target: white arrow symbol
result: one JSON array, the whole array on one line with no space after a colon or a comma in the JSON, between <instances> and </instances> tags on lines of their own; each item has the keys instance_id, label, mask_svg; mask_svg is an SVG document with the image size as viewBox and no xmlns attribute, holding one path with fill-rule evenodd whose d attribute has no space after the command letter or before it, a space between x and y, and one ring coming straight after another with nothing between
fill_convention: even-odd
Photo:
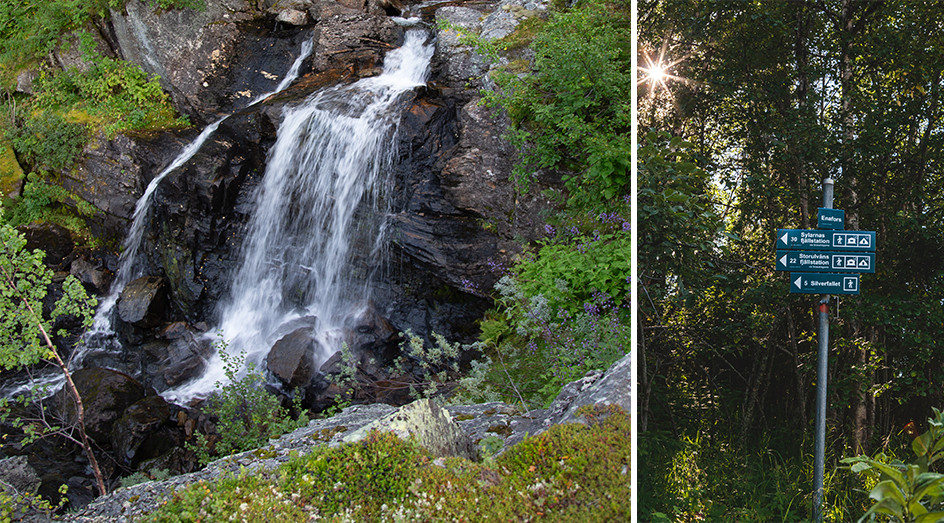
<instances>
[{"instance_id":1,"label":"white arrow symbol","mask_svg":"<svg viewBox=\"0 0 944 523\"><path fill-rule=\"evenodd\" d=\"M789 233L784 233L784 234L780 239L785 245L789 245L788 241L789 235Z\"/></svg>"},{"instance_id":2,"label":"white arrow symbol","mask_svg":"<svg viewBox=\"0 0 944 523\"><path fill-rule=\"evenodd\" d=\"M785 267L786 267L787 263L787 255L785 255L778 261Z\"/></svg>"},{"instance_id":3,"label":"white arrow symbol","mask_svg":"<svg viewBox=\"0 0 944 523\"><path fill-rule=\"evenodd\" d=\"M798 288L802 289L802 284L801 286L802 278L803 277L798 277L795 281L794 283L796 284Z\"/></svg>"}]
</instances>

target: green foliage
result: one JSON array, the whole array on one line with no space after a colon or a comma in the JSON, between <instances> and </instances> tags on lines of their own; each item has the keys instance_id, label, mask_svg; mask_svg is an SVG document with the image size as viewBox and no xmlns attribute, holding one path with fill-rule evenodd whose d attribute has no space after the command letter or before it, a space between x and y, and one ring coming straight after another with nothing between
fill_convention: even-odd
<instances>
[{"instance_id":1,"label":"green foliage","mask_svg":"<svg viewBox=\"0 0 944 523\"><path fill-rule=\"evenodd\" d=\"M642 281L652 295L663 296L672 293L672 287L684 295L688 286L695 288L702 286L711 275L712 262L715 257L717 244L721 239L721 223L715 211L712 199L706 194L709 181L709 174L697 165L692 145L681 138L668 133L652 131L647 134L638 151L638 181L637 208L639 224L643 224L638 238L638 256L641 265Z\"/></svg>"},{"instance_id":2,"label":"green foliage","mask_svg":"<svg viewBox=\"0 0 944 523\"><path fill-rule=\"evenodd\" d=\"M124 488L151 481L162 481L171 477L170 471L167 469L152 469L150 472L138 471L130 475L121 478L120 483L121 487Z\"/></svg>"},{"instance_id":3,"label":"green foliage","mask_svg":"<svg viewBox=\"0 0 944 523\"><path fill-rule=\"evenodd\" d=\"M460 393L462 398L489 399L499 388L504 398L534 405L546 405L558 394L562 386L585 375L590 370L607 368L629 351L631 334L630 304L631 243L629 198L625 197L611 212L595 215L565 215L557 221L558 227L549 224L545 227L548 237L538 243L538 250L519 259L509 273L501 277L495 285L497 307L483 320L481 337L490 367L486 372L483 363L477 363L475 380L485 372L492 385L481 390L490 396L470 394L467 388L474 384L473 375L460 382Z\"/></svg>"},{"instance_id":4,"label":"green foliage","mask_svg":"<svg viewBox=\"0 0 944 523\"><path fill-rule=\"evenodd\" d=\"M630 11L628 2L606 2L591 0L577 4L575 8L555 13L536 35L531 45L535 53L533 71L523 78L511 71L496 75L495 80L503 92L490 95L490 100L507 109L514 126L509 138L520 149L522 161L515 169L516 179L525 192L535 171L547 168L562 169L574 173L564 177L571 206L600 212L617 199L629 193L631 165L630 131L631 127L631 89L632 85Z\"/></svg>"},{"instance_id":5,"label":"green foliage","mask_svg":"<svg viewBox=\"0 0 944 523\"><path fill-rule=\"evenodd\" d=\"M428 343L409 329L401 335L400 354L383 372L393 378L385 385L390 389L402 388L409 389L410 396L416 399L433 397L439 394L442 386L455 378L459 371L458 363L461 354L465 351L477 349L477 345L462 345L448 342L445 337L435 332L431 333L432 343ZM341 389L344 404L354 397L361 387L358 377L358 362L345 342L341 349L341 359L334 372L330 373L327 378ZM330 412L337 412L340 407L336 406ZM366 363L374 364L372 359Z\"/></svg>"},{"instance_id":6,"label":"green foliage","mask_svg":"<svg viewBox=\"0 0 944 523\"><path fill-rule=\"evenodd\" d=\"M842 463L850 465L850 472L865 474L875 483L869 494L874 503L858 521L867 521L887 520L899 522L930 522L944 520L944 475L933 470L934 464L944 457L944 413L934 408L934 416L929 419L929 430L914 438L911 448L916 458L909 464L879 452L875 457L859 456L843 459Z\"/></svg>"},{"instance_id":7,"label":"green foliage","mask_svg":"<svg viewBox=\"0 0 944 523\"><path fill-rule=\"evenodd\" d=\"M678 437L664 431L649 431L639 435L638 462L642 464L639 476L639 510L641 520L667 521L802 521L809 518L812 504L813 465L812 438L793 443L795 448L787 455L777 451L780 442L767 438L759 444L746 447L733 438L714 435L709 431ZM826 473L824 480L824 512L827 521L849 521L861 506L850 495L852 490L863 487L861 482L835 471Z\"/></svg>"},{"instance_id":8,"label":"green foliage","mask_svg":"<svg viewBox=\"0 0 944 523\"><path fill-rule=\"evenodd\" d=\"M265 376L251 364L247 364L244 375L239 376L245 355L234 356L227 353L226 343L221 341L216 347L224 365L225 383L217 383L218 390L208 401L210 411L218 417L217 430L221 438L212 445L205 435L196 433L196 445L189 445L196 453L202 465L208 463L212 456L224 456L257 448L271 439L308 424L308 415L300 407L300 397L296 395L295 408L299 413L297 419L292 420L289 410L281 406L279 399L265 390Z\"/></svg>"},{"instance_id":9,"label":"green foliage","mask_svg":"<svg viewBox=\"0 0 944 523\"><path fill-rule=\"evenodd\" d=\"M118 133L189 126L187 119L177 119L167 94L163 92L157 78L151 78L138 66L124 61L102 56L94 50L94 43L88 33L80 32L80 45L84 57L91 65L84 72L74 68L49 74L44 72L36 81L36 94L32 102L39 109L59 111L74 120L87 121L90 126L100 127L108 138L112 138Z\"/></svg>"},{"instance_id":10,"label":"green foliage","mask_svg":"<svg viewBox=\"0 0 944 523\"><path fill-rule=\"evenodd\" d=\"M69 486L64 484L59 487L60 501L54 505L36 494L16 491L11 485L3 483L0 487L0 523L10 523L33 517L38 513L44 514L48 518L68 503L68 499L65 495Z\"/></svg>"},{"instance_id":11,"label":"green foliage","mask_svg":"<svg viewBox=\"0 0 944 523\"><path fill-rule=\"evenodd\" d=\"M450 373L459 373L458 363L461 351L473 348L455 343L450 344L443 336L434 332L430 334L434 343L427 345L423 339L408 329L403 335L404 340L401 344L401 356L394 361L394 369L398 374L403 375L405 366L412 362L420 368L422 375L420 383L422 390L416 390L415 385L410 384L410 392L413 399L430 398L437 394L441 385L449 381Z\"/></svg>"},{"instance_id":12,"label":"green foliage","mask_svg":"<svg viewBox=\"0 0 944 523\"><path fill-rule=\"evenodd\" d=\"M293 458L272 473L246 472L209 484L202 481L177 491L172 499L146 518L151 522L228 521L308 521L312 519L355 521L505 521L514 520L551 521L627 521L630 508L630 422L626 413L613 408L603 411L583 411L590 426L575 424L556 426L538 436L526 439L491 462L473 463L459 457L433 461L423 449L390 434L373 432L363 441L332 448L318 447L305 456Z\"/></svg>"},{"instance_id":13,"label":"green foliage","mask_svg":"<svg viewBox=\"0 0 944 523\"><path fill-rule=\"evenodd\" d=\"M127 0L59 0L53 1L31 0L0 0L0 75L5 86L10 87L21 70L38 64L60 45L64 37L73 31L85 27L88 23L109 17L109 9L123 9ZM205 0L148 0L152 6L164 9L173 8L205 9Z\"/></svg>"},{"instance_id":14,"label":"green foliage","mask_svg":"<svg viewBox=\"0 0 944 523\"><path fill-rule=\"evenodd\" d=\"M24 118L22 126L7 129L7 138L23 159L38 168L57 170L70 167L80 155L88 139L87 129L84 125L66 120L62 115L50 110L39 110Z\"/></svg>"},{"instance_id":15,"label":"green foliage","mask_svg":"<svg viewBox=\"0 0 944 523\"><path fill-rule=\"evenodd\" d=\"M48 346L41 340L40 331L41 325L49 334L51 323L39 316L43 310L42 304L52 279L52 271L43 264L44 252L37 250L30 252L24 250L26 239L12 227L0 221L0 369L12 369L35 364L41 360L53 357ZM58 300L50 317L53 321L61 316L77 315L87 326L91 325L91 314L96 304L96 299L87 296L80 282L70 275L63 283L64 295Z\"/></svg>"},{"instance_id":16,"label":"green foliage","mask_svg":"<svg viewBox=\"0 0 944 523\"><path fill-rule=\"evenodd\" d=\"M60 186L45 180L43 174L31 173L27 178L22 197L12 202L11 206L0 220L14 227L40 222L56 223L70 230L75 237L90 245L97 245L98 240L92 236L86 221L98 211L96 207Z\"/></svg>"}]
</instances>

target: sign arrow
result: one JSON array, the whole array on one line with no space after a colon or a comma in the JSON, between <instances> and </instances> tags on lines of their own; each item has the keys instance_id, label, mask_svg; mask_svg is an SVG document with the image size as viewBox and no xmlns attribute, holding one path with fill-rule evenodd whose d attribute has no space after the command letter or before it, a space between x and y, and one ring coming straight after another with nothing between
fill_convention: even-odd
<instances>
[{"instance_id":1,"label":"sign arrow","mask_svg":"<svg viewBox=\"0 0 944 523\"><path fill-rule=\"evenodd\" d=\"M777 248L787 248L791 250L827 250L864 251L875 252L875 231L816 230L812 229L799 230L795 229L779 229L776 234Z\"/></svg>"},{"instance_id":2,"label":"sign arrow","mask_svg":"<svg viewBox=\"0 0 944 523\"><path fill-rule=\"evenodd\" d=\"M875 273L875 253L871 252L833 251L794 251L776 250L775 267L776 271L807 272L842 272Z\"/></svg>"},{"instance_id":3,"label":"sign arrow","mask_svg":"<svg viewBox=\"0 0 944 523\"><path fill-rule=\"evenodd\" d=\"M790 290L791 293L817 294L859 294L859 275L841 274L805 273L795 273L791 275L792 283Z\"/></svg>"}]
</instances>

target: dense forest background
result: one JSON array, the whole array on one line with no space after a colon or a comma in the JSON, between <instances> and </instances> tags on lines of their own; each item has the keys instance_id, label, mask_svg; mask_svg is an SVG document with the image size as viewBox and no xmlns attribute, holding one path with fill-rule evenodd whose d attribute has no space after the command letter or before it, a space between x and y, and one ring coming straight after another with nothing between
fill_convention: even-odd
<instances>
[{"instance_id":1,"label":"dense forest background","mask_svg":"<svg viewBox=\"0 0 944 523\"><path fill-rule=\"evenodd\" d=\"M777 228L814 228L823 177L836 179L836 208L845 209L847 230L877 230L877 272L861 277L862 294L832 300L827 425L827 519L857 519L867 507L868 485L838 461L843 457L881 452L907 459L911 440L905 428L923 431L934 407L944 406L944 346L944 220L942 70L944 66L944 7L939 2L826 0L697 2L685 0L658 0L638 3L639 72L639 350L640 516L646 519L798 519L810 516L816 352L815 295L789 295L787 276L774 271L774 233ZM660 82L651 75L660 59L670 75Z\"/></svg>"}]
</instances>

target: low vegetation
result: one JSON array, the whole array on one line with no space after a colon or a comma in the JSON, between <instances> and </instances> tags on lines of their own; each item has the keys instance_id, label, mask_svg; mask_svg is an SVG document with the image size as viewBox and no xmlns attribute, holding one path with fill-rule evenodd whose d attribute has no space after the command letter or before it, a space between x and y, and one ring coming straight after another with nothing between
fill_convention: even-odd
<instances>
[{"instance_id":1,"label":"low vegetation","mask_svg":"<svg viewBox=\"0 0 944 523\"><path fill-rule=\"evenodd\" d=\"M527 439L493 459L478 463L459 458L434 459L423 449L388 433L374 432L366 440L333 448L319 447L304 456L295 457L277 469L264 474L248 471L210 483L201 481L177 492L171 499L145 519L154 522L227 521L309 521L314 517L337 521L475 520L480 521L536 520L559 521L629 521L630 503L630 421L625 412L611 408L581 410L589 425L571 424L556 426L542 434Z\"/></svg>"},{"instance_id":2,"label":"low vegetation","mask_svg":"<svg viewBox=\"0 0 944 523\"><path fill-rule=\"evenodd\" d=\"M208 400L207 407L217 418L218 437L208 437L200 432L195 434L195 442L189 446L196 454L201 464L205 465L214 458L250 450L264 445L270 438L274 438L308 424L308 414L300 408L300 396L296 396L294 407L295 416L286 408L281 405L279 397L268 392L265 387L266 379L262 372L249 364L242 375L238 375L244 361L244 353L236 356L228 354L225 343L218 342L217 350L224 363L225 382L217 382L217 390Z\"/></svg>"},{"instance_id":3,"label":"low vegetation","mask_svg":"<svg viewBox=\"0 0 944 523\"><path fill-rule=\"evenodd\" d=\"M0 109L0 149L16 152L14 157L5 152L0 174L2 196L8 222L13 225L43 221L61 223L74 232L77 238L93 244L86 221L97 210L55 186L56 173L67 172L73 168L90 140L100 135L110 139L119 133L134 133L190 126L186 118L177 116L157 78L148 76L139 66L101 54L95 43L96 25L109 16L109 9L122 9L126 0L62 0L54 2L39 2L32 0L0 0L0 83L3 87L3 105ZM83 66L64 69L49 64L48 57L54 52L68 52L82 58ZM160 0L151 3L163 8L201 7L202 0ZM33 73L32 96L16 92L17 76L24 72ZM29 175L25 184L16 172L25 170Z\"/></svg>"}]
</instances>

